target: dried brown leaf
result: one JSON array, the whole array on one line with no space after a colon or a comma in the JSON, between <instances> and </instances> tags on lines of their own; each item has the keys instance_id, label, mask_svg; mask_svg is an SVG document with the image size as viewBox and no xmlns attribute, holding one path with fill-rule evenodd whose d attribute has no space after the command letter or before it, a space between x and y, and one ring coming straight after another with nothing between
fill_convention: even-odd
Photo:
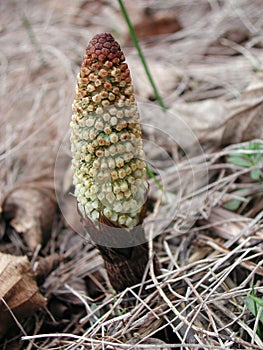
<instances>
[{"instance_id":1,"label":"dried brown leaf","mask_svg":"<svg viewBox=\"0 0 263 350\"><path fill-rule=\"evenodd\" d=\"M263 136L263 101L260 102L248 107L244 106L241 110L233 114L226 123L225 126L222 138L222 144L225 145L243 142L248 141L254 139L261 139Z\"/></svg>"},{"instance_id":2,"label":"dried brown leaf","mask_svg":"<svg viewBox=\"0 0 263 350\"><path fill-rule=\"evenodd\" d=\"M261 139L263 136L263 100L262 96L263 92L263 80L260 74L257 77L246 90L244 90L239 99L228 101L209 99L192 103L175 103L170 110L170 112L179 114L191 127L200 141L205 144L210 140L215 145L226 145L248 141L255 139Z\"/></svg>"},{"instance_id":3,"label":"dried brown leaf","mask_svg":"<svg viewBox=\"0 0 263 350\"><path fill-rule=\"evenodd\" d=\"M206 55L235 55L239 53L235 50L235 49L231 47L227 47L227 46L223 44L225 39L231 42L239 44L244 44L249 38L249 31L245 28L241 26L234 23L232 28L227 29L227 30L218 37L215 41L210 44L206 52Z\"/></svg>"},{"instance_id":4,"label":"dried brown leaf","mask_svg":"<svg viewBox=\"0 0 263 350\"><path fill-rule=\"evenodd\" d=\"M35 267L34 265L34 270L36 277L38 283L43 282L46 277L47 276L61 263L64 257L56 253L53 254L46 257L40 257L36 263Z\"/></svg>"},{"instance_id":5,"label":"dried brown leaf","mask_svg":"<svg viewBox=\"0 0 263 350\"><path fill-rule=\"evenodd\" d=\"M218 131L227 112L227 107L225 103L220 100L212 99L207 99L203 101L198 101L190 103L176 102L172 105L169 111L172 115L178 116L184 120L191 128L194 132L198 139L204 138L204 132L206 132L205 140L213 138L213 143L215 144L221 135ZM174 125L169 125L169 127L175 129L171 131L171 135L176 131L182 133L180 129L177 131L178 127L175 123ZM187 142L193 141L192 139ZM209 130L209 133L206 131Z\"/></svg>"},{"instance_id":6,"label":"dried brown leaf","mask_svg":"<svg viewBox=\"0 0 263 350\"><path fill-rule=\"evenodd\" d=\"M151 11L147 11L141 19L140 22L135 25L135 30L138 38L144 38L176 32L182 28L180 23L176 17L176 13L174 11L165 10L159 11L155 13L151 13Z\"/></svg>"},{"instance_id":7,"label":"dried brown leaf","mask_svg":"<svg viewBox=\"0 0 263 350\"><path fill-rule=\"evenodd\" d=\"M233 240L239 237L241 232L245 230L251 223L253 219L251 219L220 207L214 207L211 211L209 216L207 220L204 220L204 223L208 224L211 228L215 235L223 239L228 240ZM253 233L258 239L262 239L263 235L263 229L258 229Z\"/></svg>"},{"instance_id":8,"label":"dried brown leaf","mask_svg":"<svg viewBox=\"0 0 263 350\"><path fill-rule=\"evenodd\" d=\"M48 180L40 180L27 183L24 183L14 188L7 194L3 203L3 213L6 220L10 221L10 225L18 232L22 234L25 241L30 249L34 250L38 244L43 244L47 239L49 237L55 212L57 207L53 186L53 182Z\"/></svg>"},{"instance_id":9,"label":"dried brown leaf","mask_svg":"<svg viewBox=\"0 0 263 350\"><path fill-rule=\"evenodd\" d=\"M14 322L11 311L19 321L22 318L31 315L32 313L46 304L46 300L39 292L35 279L34 273L26 256L16 256L0 253L0 328L0 339L4 336L6 332Z\"/></svg>"},{"instance_id":10,"label":"dried brown leaf","mask_svg":"<svg viewBox=\"0 0 263 350\"><path fill-rule=\"evenodd\" d=\"M230 107L230 115L226 121L222 138L222 144L224 145L248 141L254 139L259 139L263 138L263 101L262 97L263 91L263 85L262 72L260 72L258 76L244 92L241 96L240 101L236 104Z\"/></svg>"}]
</instances>

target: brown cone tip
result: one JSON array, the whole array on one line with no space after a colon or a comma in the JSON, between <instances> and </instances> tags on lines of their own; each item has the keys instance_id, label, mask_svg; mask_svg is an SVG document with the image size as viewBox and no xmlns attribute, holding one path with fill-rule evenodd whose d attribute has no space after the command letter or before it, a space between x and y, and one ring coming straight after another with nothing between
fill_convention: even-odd
<instances>
[{"instance_id":1,"label":"brown cone tip","mask_svg":"<svg viewBox=\"0 0 263 350\"><path fill-rule=\"evenodd\" d=\"M106 32L107 33L96 34L90 42L87 48L86 53L87 56L93 59L97 59L102 62L108 60L114 63L115 64L119 64L119 63L124 61L125 60L123 52L121 50L119 45L111 34Z\"/></svg>"}]
</instances>

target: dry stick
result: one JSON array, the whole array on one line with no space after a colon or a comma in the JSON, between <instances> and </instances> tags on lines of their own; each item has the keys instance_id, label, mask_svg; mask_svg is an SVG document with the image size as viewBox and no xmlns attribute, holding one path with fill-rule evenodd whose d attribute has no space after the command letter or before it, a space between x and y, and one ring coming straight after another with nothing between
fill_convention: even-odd
<instances>
[{"instance_id":1,"label":"dry stick","mask_svg":"<svg viewBox=\"0 0 263 350\"><path fill-rule=\"evenodd\" d=\"M71 125L71 149L72 149L75 192L78 202L78 208L83 218L90 236L95 243L103 258L110 282L117 292L121 292L134 285L141 283L144 277L148 277L145 273L148 263L148 246L142 224L145 215L148 186L146 176L146 165L143 148L141 127L129 69L119 45L110 33L103 33L95 36L88 45L77 81ZM156 256L153 260L155 272L160 273Z\"/></svg>"}]
</instances>

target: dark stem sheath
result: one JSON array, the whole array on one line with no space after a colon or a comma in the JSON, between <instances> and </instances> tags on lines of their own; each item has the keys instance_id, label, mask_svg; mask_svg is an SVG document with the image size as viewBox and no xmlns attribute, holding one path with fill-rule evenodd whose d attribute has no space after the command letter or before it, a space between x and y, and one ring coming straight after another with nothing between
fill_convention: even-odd
<instances>
[{"instance_id":1,"label":"dark stem sheath","mask_svg":"<svg viewBox=\"0 0 263 350\"><path fill-rule=\"evenodd\" d=\"M100 218L100 226L98 229L90 220L85 219L87 226L88 233L98 249L104 261L105 267L111 284L116 292L121 292L128 288L141 283L144 277L148 280L150 272L146 272L147 267L149 268L149 259L148 244L146 241L144 231L141 225L140 225L129 231L122 227L118 227L113 223L104 218ZM154 270L156 275L160 274L160 269L158 260L156 256L153 256L153 262Z\"/></svg>"},{"instance_id":2,"label":"dark stem sheath","mask_svg":"<svg viewBox=\"0 0 263 350\"><path fill-rule=\"evenodd\" d=\"M149 273L147 272L145 276L145 273L149 262L148 249L148 244L144 243L133 247L125 248L114 248L104 247L97 245L104 262L107 273L112 286L116 292L120 292L128 288L141 283L144 277L149 278ZM158 261L156 256L154 256L153 259L155 274L159 274L160 272Z\"/></svg>"}]
</instances>

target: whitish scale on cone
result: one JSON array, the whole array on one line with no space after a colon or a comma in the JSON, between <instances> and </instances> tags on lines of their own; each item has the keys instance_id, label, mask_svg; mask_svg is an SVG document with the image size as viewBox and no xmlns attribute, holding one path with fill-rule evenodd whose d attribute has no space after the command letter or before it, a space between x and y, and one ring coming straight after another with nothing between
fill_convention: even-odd
<instances>
[{"instance_id":1,"label":"whitish scale on cone","mask_svg":"<svg viewBox=\"0 0 263 350\"><path fill-rule=\"evenodd\" d=\"M103 33L95 36L88 45L77 80L71 125L71 149L73 157L72 164L74 175L73 181L79 209L83 216L89 217L96 225L101 214L114 222L128 228L132 228L138 224L138 218L145 200L147 190L146 173L146 167L141 134L141 127L129 70L119 45L110 33Z\"/></svg>"}]
</instances>

